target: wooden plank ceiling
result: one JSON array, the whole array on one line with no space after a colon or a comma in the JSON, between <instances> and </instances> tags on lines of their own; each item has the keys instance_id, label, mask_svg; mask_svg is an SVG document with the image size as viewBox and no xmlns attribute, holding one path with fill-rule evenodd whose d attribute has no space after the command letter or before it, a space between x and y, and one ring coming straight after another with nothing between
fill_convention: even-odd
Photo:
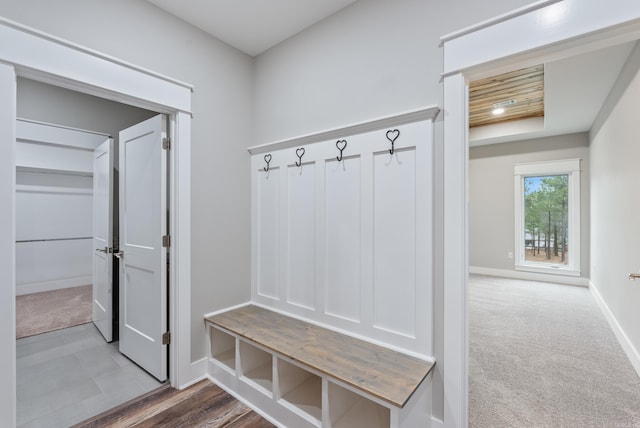
<instances>
[{"instance_id":1,"label":"wooden plank ceiling","mask_svg":"<svg viewBox=\"0 0 640 428\"><path fill-rule=\"evenodd\" d=\"M469 127L475 127L511 121L544 116L544 66L543 64L494 76L471 82L469 88ZM515 103L504 107L504 113L497 115L492 114L496 104L508 102L515 99Z\"/></svg>"}]
</instances>

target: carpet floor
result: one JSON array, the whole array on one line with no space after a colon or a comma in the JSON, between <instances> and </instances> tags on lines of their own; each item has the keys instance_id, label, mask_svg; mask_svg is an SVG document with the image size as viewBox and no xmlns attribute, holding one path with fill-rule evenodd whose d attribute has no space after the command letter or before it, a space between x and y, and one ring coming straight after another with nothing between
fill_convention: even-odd
<instances>
[{"instance_id":1,"label":"carpet floor","mask_svg":"<svg viewBox=\"0 0 640 428\"><path fill-rule=\"evenodd\" d=\"M16 338L18 339L38 334L70 327L90 322L92 318L92 285L81 286L18 296L16 296Z\"/></svg>"},{"instance_id":2,"label":"carpet floor","mask_svg":"<svg viewBox=\"0 0 640 428\"><path fill-rule=\"evenodd\" d=\"M470 427L640 427L640 380L588 289L581 287L472 275L469 284L469 367Z\"/></svg>"},{"instance_id":3,"label":"carpet floor","mask_svg":"<svg viewBox=\"0 0 640 428\"><path fill-rule=\"evenodd\" d=\"M193 428L197 427L220 428L275 428L272 424L208 380L204 380L181 391L166 385L99 415L73 426L72 428L109 428L136 427Z\"/></svg>"}]
</instances>

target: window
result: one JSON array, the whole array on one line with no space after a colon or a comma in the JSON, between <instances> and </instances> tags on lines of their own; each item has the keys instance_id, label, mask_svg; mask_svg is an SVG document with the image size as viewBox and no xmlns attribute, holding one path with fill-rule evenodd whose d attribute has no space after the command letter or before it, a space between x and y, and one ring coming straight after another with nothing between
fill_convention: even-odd
<instances>
[{"instance_id":1,"label":"window","mask_svg":"<svg viewBox=\"0 0 640 428\"><path fill-rule=\"evenodd\" d=\"M580 159L566 160L514 165L515 187L515 266L516 270L580 276Z\"/></svg>"}]
</instances>

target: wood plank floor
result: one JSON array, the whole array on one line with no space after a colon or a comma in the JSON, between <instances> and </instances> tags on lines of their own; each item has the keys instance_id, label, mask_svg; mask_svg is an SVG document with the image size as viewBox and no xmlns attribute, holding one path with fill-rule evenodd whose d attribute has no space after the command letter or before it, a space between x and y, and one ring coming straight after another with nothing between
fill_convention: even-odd
<instances>
[{"instance_id":1,"label":"wood plank floor","mask_svg":"<svg viewBox=\"0 0 640 428\"><path fill-rule=\"evenodd\" d=\"M274 426L256 413L208 380L204 380L182 391L174 389L167 385L78 424L72 427L76 428L135 427L139 428L154 427L158 426L176 428L180 427L239 428L270 428Z\"/></svg>"}]
</instances>

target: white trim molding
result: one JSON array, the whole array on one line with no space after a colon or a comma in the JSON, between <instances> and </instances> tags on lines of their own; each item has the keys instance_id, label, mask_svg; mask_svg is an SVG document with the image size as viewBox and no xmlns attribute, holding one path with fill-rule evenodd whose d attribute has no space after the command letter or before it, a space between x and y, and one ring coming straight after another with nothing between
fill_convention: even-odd
<instances>
[{"instance_id":1,"label":"white trim molding","mask_svg":"<svg viewBox=\"0 0 640 428\"><path fill-rule=\"evenodd\" d=\"M637 373L640 377L640 352L635 347L624 331L612 312L600 294L595 284L591 281L589 281L589 288L596 302L602 311L616 337Z\"/></svg>"},{"instance_id":2,"label":"white trim molding","mask_svg":"<svg viewBox=\"0 0 640 428\"><path fill-rule=\"evenodd\" d=\"M468 427L468 337L467 300L466 296L468 279L468 211L467 207L468 177L467 173L469 153L468 138L468 117L466 112L468 104L468 86L463 75L460 73L444 78L445 96L444 100L445 106L444 137L444 168L443 181L444 207L443 224L436 224L435 227L443 227L443 242L438 244L436 252L442 249L444 264L443 276L444 334L443 354L444 424L448 427Z\"/></svg>"},{"instance_id":3,"label":"white trim molding","mask_svg":"<svg viewBox=\"0 0 640 428\"><path fill-rule=\"evenodd\" d=\"M171 113L177 111L191 112L191 100L192 86L103 54L34 29L0 17L0 40L11 40L11 43L4 43L0 50L0 60L14 65L18 75L40 81L98 96L113 95L108 98L145 108L151 108L161 113Z\"/></svg>"},{"instance_id":4,"label":"white trim molding","mask_svg":"<svg viewBox=\"0 0 640 428\"><path fill-rule=\"evenodd\" d=\"M588 278L556 275L543 273L529 272L481 267L475 266L469 266L469 273L473 274L500 277L532 281L546 282L569 285L587 287L589 286L589 282Z\"/></svg>"},{"instance_id":5,"label":"white trim molding","mask_svg":"<svg viewBox=\"0 0 640 428\"><path fill-rule=\"evenodd\" d=\"M252 147L248 149L249 153L253 155L283 149L297 147L303 145L324 141L377 130L392 126L397 126L415 122L422 120L435 120L441 109L435 105L431 105L417 109L397 114L377 118L312 133L284 140L269 143Z\"/></svg>"},{"instance_id":6,"label":"white trim molding","mask_svg":"<svg viewBox=\"0 0 640 428\"><path fill-rule=\"evenodd\" d=\"M559 160L518 164L514 164L514 182L515 266L516 270L550 274L557 275L580 276L581 272L580 217L580 159L569 159L567 160ZM568 175L567 188L568 192L567 203L568 214L567 219L569 252L567 266L538 262L526 262L525 257L525 234L524 179L531 177L551 176L549 175Z\"/></svg>"},{"instance_id":7,"label":"white trim molding","mask_svg":"<svg viewBox=\"0 0 640 428\"><path fill-rule=\"evenodd\" d=\"M16 136L16 122L15 118L16 104L16 78L15 71L12 66L0 63L0 122L0 189L0 246L0 281L3 285L0 290L0 340L3 344L4 351L0 355L0 412L3 416L3 423L7 426L16 426L16 315L15 311L16 291L16 255L15 206L16 202L15 189L16 183L15 162L16 144L10 142L15 142ZM10 43L1 43L0 47L6 45Z\"/></svg>"},{"instance_id":8,"label":"white trim molding","mask_svg":"<svg viewBox=\"0 0 640 428\"><path fill-rule=\"evenodd\" d=\"M16 296L31 294L41 292L63 289L87 285L91 285L93 280L92 276L81 276L79 277L67 278L41 282L20 284L16 284Z\"/></svg>"},{"instance_id":9,"label":"white trim molding","mask_svg":"<svg viewBox=\"0 0 640 428\"><path fill-rule=\"evenodd\" d=\"M621 26L631 23L640 15L640 3L635 0L613 0L606 2L590 2L588 7L580 0L565 0L557 2L549 2L541 1L517 10L513 13L494 19L492 25L482 23L474 27L451 34L442 38L445 47L443 76L506 58L534 53L543 55L556 48L555 44L568 42L575 46L585 43L582 37L606 30L619 36ZM616 39L618 44L628 36L628 41L637 38L637 27L631 32L623 28L624 37ZM605 35L597 34L598 40L603 40Z\"/></svg>"},{"instance_id":10,"label":"white trim molding","mask_svg":"<svg viewBox=\"0 0 640 428\"><path fill-rule=\"evenodd\" d=\"M518 17L527 13L563 0L539 0L533 3L497 16L465 28L440 37L441 45L442 45L446 42L459 38L468 34L476 32L483 29Z\"/></svg>"}]
</instances>

